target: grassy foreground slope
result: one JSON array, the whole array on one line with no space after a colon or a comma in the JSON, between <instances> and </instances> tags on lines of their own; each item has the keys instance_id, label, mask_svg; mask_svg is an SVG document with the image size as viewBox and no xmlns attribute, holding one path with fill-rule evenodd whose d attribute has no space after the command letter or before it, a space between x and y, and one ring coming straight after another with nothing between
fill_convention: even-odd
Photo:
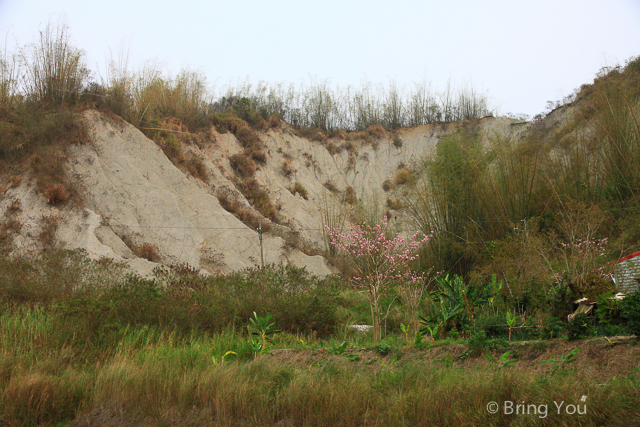
<instances>
[{"instance_id":1,"label":"grassy foreground slope","mask_svg":"<svg viewBox=\"0 0 640 427\"><path fill-rule=\"evenodd\" d=\"M536 340L509 343L505 338L442 339L407 342L403 334L390 333L379 343L346 327L353 319L366 318L368 306L363 296L331 277L319 280L294 267L244 271L226 276L203 278L186 271L174 276L162 276L152 281L117 276L117 266L90 262L75 253L51 253L39 264L3 259L0 292L0 419L11 425L135 426L142 425L265 426L458 425L612 425L639 420L640 374L637 369L640 352L636 339ZM270 349L259 348L249 332L260 332L249 321L255 310L259 319L270 312L279 332L270 335ZM525 414L510 414L505 402L536 404ZM495 401L501 406L498 414L489 413L486 406ZM555 405L565 402L559 414Z\"/></svg>"}]
</instances>

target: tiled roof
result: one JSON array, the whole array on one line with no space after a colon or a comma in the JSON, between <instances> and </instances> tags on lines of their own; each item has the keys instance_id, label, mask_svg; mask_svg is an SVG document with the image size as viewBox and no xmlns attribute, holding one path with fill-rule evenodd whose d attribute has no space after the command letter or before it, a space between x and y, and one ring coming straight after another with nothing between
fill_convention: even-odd
<instances>
[{"instance_id":1,"label":"tiled roof","mask_svg":"<svg viewBox=\"0 0 640 427\"><path fill-rule=\"evenodd\" d=\"M622 258L621 258L619 262L622 262L640 255L640 251L638 252L636 252Z\"/></svg>"}]
</instances>

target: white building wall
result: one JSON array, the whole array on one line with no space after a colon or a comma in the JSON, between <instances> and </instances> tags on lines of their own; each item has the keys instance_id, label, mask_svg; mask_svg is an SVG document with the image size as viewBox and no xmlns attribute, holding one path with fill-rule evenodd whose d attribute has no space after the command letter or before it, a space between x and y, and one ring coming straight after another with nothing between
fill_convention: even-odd
<instances>
[{"instance_id":1,"label":"white building wall","mask_svg":"<svg viewBox=\"0 0 640 427\"><path fill-rule=\"evenodd\" d=\"M620 292L631 293L639 289L640 283L640 256L635 257L621 262L615 267L614 272L616 287Z\"/></svg>"}]
</instances>

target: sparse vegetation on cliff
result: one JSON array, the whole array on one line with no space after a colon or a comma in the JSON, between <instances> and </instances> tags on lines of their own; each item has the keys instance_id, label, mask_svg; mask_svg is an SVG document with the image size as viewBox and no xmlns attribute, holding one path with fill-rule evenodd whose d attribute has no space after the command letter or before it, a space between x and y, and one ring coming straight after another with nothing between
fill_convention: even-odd
<instances>
[{"instance_id":1,"label":"sparse vegetation on cliff","mask_svg":"<svg viewBox=\"0 0 640 427\"><path fill-rule=\"evenodd\" d=\"M296 181L294 185L290 190L293 195L298 194L303 198L308 201L308 194L306 189L303 185Z\"/></svg>"}]
</instances>

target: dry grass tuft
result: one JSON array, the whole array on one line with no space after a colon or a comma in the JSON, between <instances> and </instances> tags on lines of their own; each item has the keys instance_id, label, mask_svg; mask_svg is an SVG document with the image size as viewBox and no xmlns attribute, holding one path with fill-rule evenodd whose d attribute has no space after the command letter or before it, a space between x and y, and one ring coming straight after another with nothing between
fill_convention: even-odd
<instances>
[{"instance_id":1,"label":"dry grass tuft","mask_svg":"<svg viewBox=\"0 0 640 427\"><path fill-rule=\"evenodd\" d=\"M79 379L77 374L70 377L63 377L35 371L25 372L21 369L17 369L8 381L0 394L0 404L5 414L11 414L13 420L23 425L51 425L56 421L62 419L69 419L75 415L74 407L77 403L77 397L73 385Z\"/></svg>"},{"instance_id":2,"label":"dry grass tuft","mask_svg":"<svg viewBox=\"0 0 640 427\"><path fill-rule=\"evenodd\" d=\"M54 215L50 216L46 216L41 218L42 230L38 237L43 247L43 251L47 252L55 249L55 237L58 227L59 222L62 218L59 216Z\"/></svg>"},{"instance_id":3,"label":"dry grass tuft","mask_svg":"<svg viewBox=\"0 0 640 427\"><path fill-rule=\"evenodd\" d=\"M338 189L333 182L329 181L326 181L323 185L326 189L335 194L336 194L340 191Z\"/></svg>"},{"instance_id":4,"label":"dry grass tuft","mask_svg":"<svg viewBox=\"0 0 640 427\"><path fill-rule=\"evenodd\" d=\"M399 149L403 146L403 140L399 134L400 133L395 133L393 137L392 144L393 142L394 147L395 147Z\"/></svg>"},{"instance_id":5,"label":"dry grass tuft","mask_svg":"<svg viewBox=\"0 0 640 427\"><path fill-rule=\"evenodd\" d=\"M70 195L65 184L59 183L45 189L43 193L48 203L52 205L64 204L70 199Z\"/></svg>"},{"instance_id":6,"label":"dry grass tuft","mask_svg":"<svg viewBox=\"0 0 640 427\"><path fill-rule=\"evenodd\" d=\"M327 136L325 132L316 127L303 127L301 128L296 128L295 133L299 136L307 139L313 141L324 142L327 140Z\"/></svg>"},{"instance_id":7,"label":"dry grass tuft","mask_svg":"<svg viewBox=\"0 0 640 427\"><path fill-rule=\"evenodd\" d=\"M369 126L366 130L367 133L374 138L379 139L385 136L386 132L386 130L382 126L378 124L374 124L374 125Z\"/></svg>"},{"instance_id":8,"label":"dry grass tuft","mask_svg":"<svg viewBox=\"0 0 640 427\"><path fill-rule=\"evenodd\" d=\"M348 152L348 161L347 168L350 169L350 170L355 168L356 161L357 159L357 155L355 151L351 150L349 151Z\"/></svg>"},{"instance_id":9,"label":"dry grass tuft","mask_svg":"<svg viewBox=\"0 0 640 427\"><path fill-rule=\"evenodd\" d=\"M396 185L400 185L409 184L415 182L417 177L415 172L409 168L404 166L397 170L394 176L393 183Z\"/></svg>"},{"instance_id":10,"label":"dry grass tuft","mask_svg":"<svg viewBox=\"0 0 640 427\"><path fill-rule=\"evenodd\" d=\"M331 155L334 155L338 153L339 152L339 148L338 147L335 143L331 142L326 143L326 147L328 151Z\"/></svg>"},{"instance_id":11,"label":"dry grass tuft","mask_svg":"<svg viewBox=\"0 0 640 427\"><path fill-rule=\"evenodd\" d=\"M7 208L7 214L9 215L13 215L21 211L22 207L21 200L17 198L13 198L11 202Z\"/></svg>"},{"instance_id":12,"label":"dry grass tuft","mask_svg":"<svg viewBox=\"0 0 640 427\"><path fill-rule=\"evenodd\" d=\"M230 157L229 160L231 167L238 173L240 177L245 178L250 178L254 175L256 168L255 162L244 153L236 154Z\"/></svg>"},{"instance_id":13,"label":"dry grass tuft","mask_svg":"<svg viewBox=\"0 0 640 427\"><path fill-rule=\"evenodd\" d=\"M265 217L274 222L277 220L276 213L276 209L271 202L267 191L261 186L258 183L255 179L248 179L243 182L235 184L236 185L252 206Z\"/></svg>"},{"instance_id":14,"label":"dry grass tuft","mask_svg":"<svg viewBox=\"0 0 640 427\"><path fill-rule=\"evenodd\" d=\"M261 150L253 150L248 153L253 160L261 164L265 164L267 160L267 156L265 152Z\"/></svg>"},{"instance_id":15,"label":"dry grass tuft","mask_svg":"<svg viewBox=\"0 0 640 427\"><path fill-rule=\"evenodd\" d=\"M230 201L226 194L222 194L217 197L223 209L224 209L232 214L250 228L254 229L260 221L260 216L255 214L252 210L245 207L237 200ZM262 227L264 231L268 231L272 228L268 222L263 222Z\"/></svg>"},{"instance_id":16,"label":"dry grass tuft","mask_svg":"<svg viewBox=\"0 0 640 427\"><path fill-rule=\"evenodd\" d=\"M185 160L184 164L186 169L191 175L199 178L203 181L207 180L209 175L206 167L202 159L196 155L191 153L188 159Z\"/></svg>"},{"instance_id":17,"label":"dry grass tuft","mask_svg":"<svg viewBox=\"0 0 640 427\"><path fill-rule=\"evenodd\" d=\"M400 199L396 199L388 198L387 199L386 203L389 208L395 210L400 210L404 207Z\"/></svg>"},{"instance_id":18,"label":"dry grass tuft","mask_svg":"<svg viewBox=\"0 0 640 427\"><path fill-rule=\"evenodd\" d=\"M284 176L289 177L295 172L291 165L291 161L289 160L284 160L282 164L282 171L284 175Z\"/></svg>"},{"instance_id":19,"label":"dry grass tuft","mask_svg":"<svg viewBox=\"0 0 640 427\"><path fill-rule=\"evenodd\" d=\"M268 120L269 126L271 128L280 128L283 122L282 118L279 114L275 113L270 116Z\"/></svg>"},{"instance_id":20,"label":"dry grass tuft","mask_svg":"<svg viewBox=\"0 0 640 427\"><path fill-rule=\"evenodd\" d=\"M11 175L9 178L9 188L16 188L20 186L22 182L22 177L19 175Z\"/></svg>"},{"instance_id":21,"label":"dry grass tuft","mask_svg":"<svg viewBox=\"0 0 640 427\"><path fill-rule=\"evenodd\" d=\"M345 201L346 203L351 204L355 203L356 199L355 192L353 186L347 186L345 192Z\"/></svg>"},{"instance_id":22,"label":"dry grass tuft","mask_svg":"<svg viewBox=\"0 0 640 427\"><path fill-rule=\"evenodd\" d=\"M132 247L132 251L137 257L145 259L152 262L158 262L162 259L155 245L148 243L142 243L142 244Z\"/></svg>"},{"instance_id":23,"label":"dry grass tuft","mask_svg":"<svg viewBox=\"0 0 640 427\"><path fill-rule=\"evenodd\" d=\"M303 185L296 181L294 185L290 190L290 192L294 195L298 194L306 200L308 200L308 193L306 189Z\"/></svg>"}]
</instances>

